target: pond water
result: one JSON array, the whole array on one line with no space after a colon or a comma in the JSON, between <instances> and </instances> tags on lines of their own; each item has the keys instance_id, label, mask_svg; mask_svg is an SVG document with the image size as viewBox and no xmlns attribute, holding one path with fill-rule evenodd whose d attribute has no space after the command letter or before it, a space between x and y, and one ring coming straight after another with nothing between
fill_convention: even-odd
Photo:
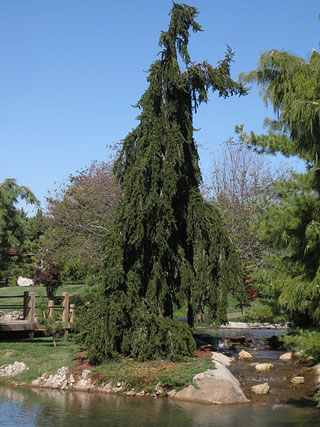
<instances>
[{"instance_id":1,"label":"pond water","mask_svg":"<svg viewBox=\"0 0 320 427\"><path fill-rule=\"evenodd\" d=\"M157 426L161 427L226 426L240 427L257 426L261 427L290 426L319 426L320 411L314 408L307 407L255 405L251 404L238 406L216 406L186 402L177 402L164 398L140 398L80 392L0 387L0 425L11 426L124 426Z\"/></svg>"},{"instance_id":2,"label":"pond water","mask_svg":"<svg viewBox=\"0 0 320 427\"><path fill-rule=\"evenodd\" d=\"M188 402L183 402L165 398L142 398L94 393L63 391L44 389L17 388L0 386L0 426L65 426L91 426L159 427L203 427L215 426L224 427L235 427L316 426L320 425L320 410L310 405L310 401L297 400L294 405L267 403L251 403L243 405L222 406ZM205 337L227 336L248 334L256 339L264 339L280 332L260 330L249 331L237 330L206 330L196 331Z\"/></svg>"}]
</instances>

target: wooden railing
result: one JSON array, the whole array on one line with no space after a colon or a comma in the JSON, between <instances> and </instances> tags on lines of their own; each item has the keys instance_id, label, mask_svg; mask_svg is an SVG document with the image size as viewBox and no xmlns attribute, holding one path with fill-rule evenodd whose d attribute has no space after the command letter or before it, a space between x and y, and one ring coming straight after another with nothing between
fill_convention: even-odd
<instances>
[{"instance_id":1,"label":"wooden railing","mask_svg":"<svg viewBox=\"0 0 320 427\"><path fill-rule=\"evenodd\" d=\"M23 304L20 305L18 304L0 305L0 308L10 308L23 309L23 320L28 321L28 323L35 323L36 309L36 298L42 298L35 295L35 292L25 291L23 295L12 295L0 296L0 299L17 298L23 298ZM47 317L54 317L54 310L62 310L62 319L61 319L63 323L72 325L74 323L75 315L75 304L69 304L69 293L65 291L61 297L57 297L56 299L61 302L61 306L57 306L53 300L48 300L48 310Z\"/></svg>"}]
</instances>

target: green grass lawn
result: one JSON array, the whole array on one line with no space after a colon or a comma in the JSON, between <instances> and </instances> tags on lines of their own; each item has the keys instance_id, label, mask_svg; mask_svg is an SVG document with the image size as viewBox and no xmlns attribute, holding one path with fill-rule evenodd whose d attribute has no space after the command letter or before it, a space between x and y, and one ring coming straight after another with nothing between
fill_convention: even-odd
<instances>
[{"instance_id":1,"label":"green grass lawn","mask_svg":"<svg viewBox=\"0 0 320 427\"><path fill-rule=\"evenodd\" d=\"M228 320L231 321L241 321L243 320L243 316L238 306L238 301L230 294L228 294L227 312ZM187 306L185 306L174 312L174 318L186 318L187 316ZM194 325L197 326L205 326L205 324L201 322L201 323Z\"/></svg>"},{"instance_id":2,"label":"green grass lawn","mask_svg":"<svg viewBox=\"0 0 320 427\"><path fill-rule=\"evenodd\" d=\"M30 382L45 373L52 374L56 372L59 367L66 366L71 368L73 364L73 358L78 349L78 345L70 339L64 338L59 340L56 348L53 347L52 338L48 337L40 337L42 338L26 339L6 340L0 341L0 366L6 365L15 362L13 361L23 362L27 365L29 369L14 377L14 381L23 382ZM6 377L0 377L0 382L6 381Z\"/></svg>"},{"instance_id":3,"label":"green grass lawn","mask_svg":"<svg viewBox=\"0 0 320 427\"><path fill-rule=\"evenodd\" d=\"M99 376L100 380L104 382L110 382L115 385L118 382L125 384L125 389L128 391L132 389L139 391L143 390L152 393L155 391L156 385L160 382L162 387L167 391L173 388L179 390L193 384L192 380L195 375L208 369L215 369L215 365L210 358L189 358L180 362L176 362L160 360L147 361L142 362L126 358L122 360L112 361L107 361L93 369Z\"/></svg>"}]
</instances>

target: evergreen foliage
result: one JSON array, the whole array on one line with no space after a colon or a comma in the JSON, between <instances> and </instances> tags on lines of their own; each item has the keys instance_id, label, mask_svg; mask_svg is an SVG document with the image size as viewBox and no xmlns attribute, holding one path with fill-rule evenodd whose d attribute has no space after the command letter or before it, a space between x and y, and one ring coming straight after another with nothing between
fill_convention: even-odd
<instances>
[{"instance_id":1,"label":"evergreen foliage","mask_svg":"<svg viewBox=\"0 0 320 427\"><path fill-rule=\"evenodd\" d=\"M266 275L268 282L273 284L278 305L286 310L292 320L300 326L320 325L320 172L320 53L314 50L307 61L285 52L270 51L262 54L256 70L242 76L242 81L257 83L264 95L264 101L272 105L276 114L276 120L266 119L265 124L268 131L265 135L246 134L241 125L237 130L242 141L259 152L275 153L279 152L285 155L296 155L307 162L307 172L303 174L292 174L289 180L277 184L279 201L265 209L259 223L259 236L279 250L278 255L269 260L269 268Z\"/></svg>"},{"instance_id":2,"label":"evergreen foliage","mask_svg":"<svg viewBox=\"0 0 320 427\"><path fill-rule=\"evenodd\" d=\"M123 198L119 206L106 246L106 263L103 288L98 299L82 309L85 321L79 326L81 337L88 347L90 357L95 361L120 353L148 358L157 356L175 358L191 354L194 347L191 331L187 326L171 319L175 307L188 303L188 323L192 327L196 311L208 305L209 321L219 323L227 321L226 310L228 288L232 286L240 298L244 290L239 280L237 255L223 225L218 211L205 201L199 190L201 179L196 145L193 136L192 114L202 102L207 102L209 88L224 97L235 94L241 95L247 93L242 86L231 79L230 70L233 54L229 46L224 59L214 68L205 61L197 64L191 62L188 50L189 30L198 31L202 29L195 19L199 11L190 6L174 3L171 12L171 21L167 32L162 32L159 43L161 47L161 58L151 65L148 78L149 86L137 104L141 112L138 118L139 124L124 140L114 170L123 190ZM183 65L179 66L179 55Z\"/></svg>"},{"instance_id":3,"label":"evergreen foliage","mask_svg":"<svg viewBox=\"0 0 320 427\"><path fill-rule=\"evenodd\" d=\"M13 279L15 275L14 271L18 264L21 271L21 264L28 249L30 250L29 244L32 237L32 229L30 226L31 223L25 214L22 209L17 209L17 204L19 200L23 200L29 203L34 204L38 203L33 193L26 186L18 186L15 179L6 179L0 186L0 280L7 279ZM14 253L9 251L14 249Z\"/></svg>"}]
</instances>

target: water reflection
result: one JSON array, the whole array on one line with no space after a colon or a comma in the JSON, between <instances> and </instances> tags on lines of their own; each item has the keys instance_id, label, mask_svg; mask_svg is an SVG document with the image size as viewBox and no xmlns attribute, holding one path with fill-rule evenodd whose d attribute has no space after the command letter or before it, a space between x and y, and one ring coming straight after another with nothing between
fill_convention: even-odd
<instances>
[{"instance_id":1,"label":"water reflection","mask_svg":"<svg viewBox=\"0 0 320 427\"><path fill-rule=\"evenodd\" d=\"M313 426L318 425L320 414L319 410L312 408L303 408L283 406L264 406L254 405L232 406L217 406L188 402L176 402L168 399L138 398L130 398L122 396L77 392L67 392L45 389L20 389L5 387L0 387L0 424L8 426L87 426L143 426L166 426L170 427L213 426L229 426L246 427L250 426L269 427L288 425L293 426Z\"/></svg>"}]
</instances>

